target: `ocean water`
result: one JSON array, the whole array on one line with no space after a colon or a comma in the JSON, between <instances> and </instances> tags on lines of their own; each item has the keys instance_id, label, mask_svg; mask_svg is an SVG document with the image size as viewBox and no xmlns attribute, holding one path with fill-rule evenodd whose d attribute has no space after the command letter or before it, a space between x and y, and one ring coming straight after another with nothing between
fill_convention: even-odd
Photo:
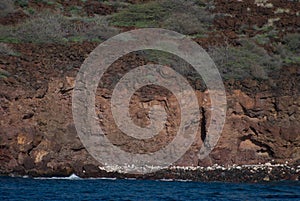
<instances>
[{"instance_id":1,"label":"ocean water","mask_svg":"<svg viewBox=\"0 0 300 201\"><path fill-rule=\"evenodd\" d=\"M117 179L81 179L74 175L66 178L32 178L0 177L0 200L14 200L18 201L25 200L83 200L87 201L92 200L118 200L122 201L137 200L189 200L269 200L300 200L300 181L288 182L287 181L281 182L259 183L234 183L212 182L171 181L138 180L126 179L121 180Z\"/></svg>"}]
</instances>

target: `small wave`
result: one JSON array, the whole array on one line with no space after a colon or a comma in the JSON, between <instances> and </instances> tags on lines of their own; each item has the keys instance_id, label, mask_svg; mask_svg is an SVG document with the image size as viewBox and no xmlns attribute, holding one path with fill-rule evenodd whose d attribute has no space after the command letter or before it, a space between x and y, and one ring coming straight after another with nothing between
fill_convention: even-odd
<instances>
[{"instance_id":1,"label":"small wave","mask_svg":"<svg viewBox=\"0 0 300 201\"><path fill-rule=\"evenodd\" d=\"M156 181L172 182L192 182L192 180L186 179L160 179Z\"/></svg>"},{"instance_id":2,"label":"small wave","mask_svg":"<svg viewBox=\"0 0 300 201\"><path fill-rule=\"evenodd\" d=\"M157 181L162 181L167 182L176 181L173 179L160 179Z\"/></svg>"},{"instance_id":3,"label":"small wave","mask_svg":"<svg viewBox=\"0 0 300 201\"><path fill-rule=\"evenodd\" d=\"M89 177L91 178L87 178L85 179L94 180L117 180L117 178L103 177Z\"/></svg>"},{"instance_id":4,"label":"small wave","mask_svg":"<svg viewBox=\"0 0 300 201\"><path fill-rule=\"evenodd\" d=\"M69 175L71 176L65 177L37 177L33 179L49 180L78 180L83 179L78 176L74 174Z\"/></svg>"},{"instance_id":5,"label":"small wave","mask_svg":"<svg viewBox=\"0 0 300 201\"><path fill-rule=\"evenodd\" d=\"M102 177L98 177L82 178L80 177L75 174L73 174L67 177L36 177L33 179L46 180L115 180L118 178Z\"/></svg>"},{"instance_id":6,"label":"small wave","mask_svg":"<svg viewBox=\"0 0 300 201\"><path fill-rule=\"evenodd\" d=\"M187 180L183 179L178 179L174 181L183 182L192 182L192 180L186 179Z\"/></svg>"}]
</instances>

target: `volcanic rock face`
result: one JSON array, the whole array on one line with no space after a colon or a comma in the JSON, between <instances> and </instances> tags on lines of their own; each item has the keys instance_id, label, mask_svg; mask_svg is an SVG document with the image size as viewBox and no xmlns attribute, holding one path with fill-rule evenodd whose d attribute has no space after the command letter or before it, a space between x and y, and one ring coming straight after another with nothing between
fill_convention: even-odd
<instances>
[{"instance_id":1,"label":"volcanic rock face","mask_svg":"<svg viewBox=\"0 0 300 201\"><path fill-rule=\"evenodd\" d=\"M71 101L75 78L82 61L97 44L85 43L81 45L60 46L15 45L15 49L22 53L21 57L7 56L1 58L1 63L12 76L0 79L0 169L0 174L27 174L35 176L68 175L72 173L82 176L92 176L107 175L104 171L98 167L102 165L89 154L77 135L72 117ZM182 166L210 166L214 164L227 165L240 164L238 165L265 163L271 161L275 163L288 163L294 165L299 165L300 157L300 136L299 132L300 124L300 74L299 67L283 67L280 72L273 72L267 80L246 79L242 80L229 80L224 83L227 94L227 116L223 131L218 143L209 156L202 160L198 160L198 152L206 135L211 112L210 106L209 90L195 90L199 103L201 117L197 136L193 144L185 154L173 165ZM174 138L178 126L180 113L176 99L168 90L155 86L142 88L132 97L130 105L130 112L133 122L142 127L149 123L148 111L154 105L160 105L167 111L168 121L165 128L154 140L138 141L121 133L113 122L110 107L111 90L106 86L99 85L96 98L96 112L99 118L99 123L113 144L131 153L143 153L155 151L170 142ZM122 75L130 68L146 64L145 60L134 54L132 54L114 63L111 69L103 79L108 85L114 82L108 75Z\"/></svg>"},{"instance_id":2,"label":"volcanic rock face","mask_svg":"<svg viewBox=\"0 0 300 201\"><path fill-rule=\"evenodd\" d=\"M59 45L5 44L20 55L0 54L0 174L14 174L38 176L61 176L73 173L83 177L96 176L117 176L103 170L102 165L92 157L78 137L73 120L71 107L75 78L79 68L84 60L97 44L88 42L80 44ZM191 85L196 87L195 93L198 100L200 119L195 121L200 126L193 144L188 150L173 166L184 166L178 171L161 171L144 178L175 178L179 175L192 180L242 180L257 170L262 170L257 180L288 179L299 179L300 151L300 81L300 67L291 65L278 71L271 72L268 76L261 79L249 78L243 80L233 79L224 81L227 97L227 118L220 139L207 158L200 160L198 154L203 142L207 138L212 106L210 100L210 92L201 84L189 80ZM145 140L139 140L122 133L114 121L110 107L113 87L124 74L135 67L147 64L146 60L138 54L130 54L116 61L108 70L100 82L97 90L95 106L99 124L112 144L127 152L138 154L155 152L167 145L175 138L180 122L180 108L174 95L164 88L156 86L141 87L132 97L129 110L133 122L142 128L150 124L149 113L152 107L159 105L167 112L167 120L161 132L153 138ZM212 10L216 15L214 22L215 32L209 33L208 37L199 37L194 40L205 48L226 43L239 46L239 33L251 37L257 34L264 34L263 29L277 26L278 38L274 37L269 44L264 45L267 50L274 53L275 50L271 42L282 39L285 34L299 32L299 4L294 1L281 1L237 0L224 1L216 0ZM108 15L117 11L114 7L97 1L89 1L85 3L77 1L59 1L66 8L81 6L88 16L99 15ZM5 25L18 24L30 17L20 9L0 18L0 24ZM45 5L41 2L29 1L30 6L36 10L55 9L50 5ZM256 164L268 162L286 164L297 168L292 170L285 166L267 165L266 168ZM132 3L148 2L148 0L127 0ZM64 14L71 16L70 9L65 9ZM229 167L228 174L223 171L223 167ZM253 164L253 169L247 169L247 165ZM126 30L134 27L122 27ZM187 165L190 169L185 172ZM272 175L267 175L273 171Z\"/></svg>"}]
</instances>

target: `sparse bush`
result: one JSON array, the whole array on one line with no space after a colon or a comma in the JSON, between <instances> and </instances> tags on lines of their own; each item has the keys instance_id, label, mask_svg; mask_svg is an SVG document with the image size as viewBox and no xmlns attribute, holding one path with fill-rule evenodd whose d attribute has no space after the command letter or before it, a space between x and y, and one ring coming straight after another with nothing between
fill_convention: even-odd
<instances>
[{"instance_id":1,"label":"sparse bush","mask_svg":"<svg viewBox=\"0 0 300 201\"><path fill-rule=\"evenodd\" d=\"M246 77L253 77L259 79L266 79L269 72L276 69L280 67L281 65L280 59L270 56L267 51L251 42L252 41L242 41L242 46L238 47L233 47L228 45L220 47L211 47L208 52L216 64L223 78L228 79L233 78L238 79L242 79Z\"/></svg>"},{"instance_id":2,"label":"sparse bush","mask_svg":"<svg viewBox=\"0 0 300 201\"><path fill-rule=\"evenodd\" d=\"M200 19L195 17L196 16L191 13L185 13L177 12L179 13L174 13L164 21L163 22L161 26L164 28L168 29L185 34L190 35L194 34L205 33L207 30L208 25ZM207 13L203 11L204 16ZM207 21L211 21L209 18Z\"/></svg>"},{"instance_id":3,"label":"sparse bush","mask_svg":"<svg viewBox=\"0 0 300 201\"><path fill-rule=\"evenodd\" d=\"M119 29L109 26L108 22L107 17L103 16L98 16L96 15L95 17L86 19L79 19L79 21L83 22L83 25L79 26L76 27L77 31L76 35L81 37L85 40L93 41L94 40L98 40L100 41L105 40L113 36L118 34L120 32Z\"/></svg>"},{"instance_id":4,"label":"sparse bush","mask_svg":"<svg viewBox=\"0 0 300 201\"><path fill-rule=\"evenodd\" d=\"M269 36L268 38L265 34L258 34L253 37L253 38L258 44L263 45L271 43L270 42Z\"/></svg>"},{"instance_id":5,"label":"sparse bush","mask_svg":"<svg viewBox=\"0 0 300 201\"><path fill-rule=\"evenodd\" d=\"M187 62L183 59L177 56L167 52L156 50L144 50L142 51L138 51L139 56L143 57L146 61L153 63L171 67L174 70L178 73L179 73L189 81L191 85L195 87L200 90L204 90L206 85L205 84L200 74L194 69L192 65ZM196 87L195 83L201 83L201 85L197 86Z\"/></svg>"},{"instance_id":6,"label":"sparse bush","mask_svg":"<svg viewBox=\"0 0 300 201\"><path fill-rule=\"evenodd\" d=\"M284 36L283 40L287 47L290 51L296 53L296 54L300 54L300 35L299 33L295 33L293 34L289 34L285 36Z\"/></svg>"},{"instance_id":7,"label":"sparse bush","mask_svg":"<svg viewBox=\"0 0 300 201\"><path fill-rule=\"evenodd\" d=\"M95 18L69 18L62 15L53 13L45 12L32 17L25 22L16 26L0 26L0 42L18 42L41 43L60 43L70 41L74 42L91 41L100 41L108 38L119 33L118 29L108 26L108 23L106 17L98 16L93 17Z\"/></svg>"},{"instance_id":8,"label":"sparse bush","mask_svg":"<svg viewBox=\"0 0 300 201\"><path fill-rule=\"evenodd\" d=\"M164 65L172 67L179 73L187 77L191 70L190 65L185 61L179 57L170 53L162 51L156 50L144 50L138 52L140 56L141 56L147 60L145 61L148 61L162 65Z\"/></svg>"},{"instance_id":9,"label":"sparse bush","mask_svg":"<svg viewBox=\"0 0 300 201\"><path fill-rule=\"evenodd\" d=\"M0 68L0 80L2 78L6 78L10 76L11 74L5 70Z\"/></svg>"},{"instance_id":10,"label":"sparse bush","mask_svg":"<svg viewBox=\"0 0 300 201\"><path fill-rule=\"evenodd\" d=\"M65 41L71 27L71 24L62 15L46 12L36 16L17 26L15 30L14 34L16 38L23 42L42 43L52 43L61 42Z\"/></svg>"},{"instance_id":11,"label":"sparse bush","mask_svg":"<svg viewBox=\"0 0 300 201\"><path fill-rule=\"evenodd\" d=\"M115 10L122 10L126 8L130 5L130 2L126 1L105 1L102 3L110 6L113 6L111 7Z\"/></svg>"},{"instance_id":12,"label":"sparse bush","mask_svg":"<svg viewBox=\"0 0 300 201\"><path fill-rule=\"evenodd\" d=\"M185 34L192 34L201 33L205 31L208 26L212 23L213 19L213 15L209 13L205 10L204 3L198 3L201 1L186 1L178 0L180 1L170 0L165 0L161 1L154 1L143 4L137 4L129 6L129 8L122 11L113 15L112 20L113 25L118 26L132 26L144 28L148 27L159 28L157 27L169 29Z\"/></svg>"},{"instance_id":13,"label":"sparse bush","mask_svg":"<svg viewBox=\"0 0 300 201\"><path fill-rule=\"evenodd\" d=\"M161 3L157 1L153 1L145 4L135 4L128 7L130 8L120 11L122 12L117 13L113 16L112 21L113 25L120 26L134 26L143 28L146 27L157 27L159 22L169 13L171 8L163 7Z\"/></svg>"},{"instance_id":14,"label":"sparse bush","mask_svg":"<svg viewBox=\"0 0 300 201\"><path fill-rule=\"evenodd\" d=\"M9 14L14 12L14 1L12 0L1 0L0 5L0 17L4 17L8 15Z\"/></svg>"},{"instance_id":15,"label":"sparse bush","mask_svg":"<svg viewBox=\"0 0 300 201\"><path fill-rule=\"evenodd\" d=\"M273 55L269 55L267 51L261 47L258 46L253 42L249 40L244 40L240 42L242 45L238 47L234 47L229 45L218 47L213 47L209 48L208 52L218 68L221 75L224 79L232 79L230 78L238 79L251 78L260 79L264 79L268 78L268 74L272 71L280 68L281 64L281 59ZM192 66L180 58L176 56L169 53L164 52L155 50L145 50L138 53L149 61L163 65L166 65L171 67L189 80L193 82L197 80L203 83L202 80L201 75L194 70Z\"/></svg>"},{"instance_id":16,"label":"sparse bush","mask_svg":"<svg viewBox=\"0 0 300 201\"><path fill-rule=\"evenodd\" d=\"M13 33L14 33L14 28L12 26L8 26L0 25L0 42L14 43L18 42L18 39L16 38L15 37Z\"/></svg>"},{"instance_id":17,"label":"sparse bush","mask_svg":"<svg viewBox=\"0 0 300 201\"><path fill-rule=\"evenodd\" d=\"M278 30L274 29L271 29L261 34L258 34L253 37L253 38L258 44L262 45L269 44L271 40L278 39Z\"/></svg>"},{"instance_id":18,"label":"sparse bush","mask_svg":"<svg viewBox=\"0 0 300 201\"><path fill-rule=\"evenodd\" d=\"M14 0L16 5L20 6L21 7L27 7L29 3L29 0Z\"/></svg>"},{"instance_id":19,"label":"sparse bush","mask_svg":"<svg viewBox=\"0 0 300 201\"><path fill-rule=\"evenodd\" d=\"M281 44L277 44L276 46L276 50L277 52L280 56L283 61L283 63L288 65L291 64L300 64L300 35L299 33L295 33L293 34L289 34L283 37L283 41Z\"/></svg>"},{"instance_id":20,"label":"sparse bush","mask_svg":"<svg viewBox=\"0 0 300 201\"><path fill-rule=\"evenodd\" d=\"M4 43L0 43L0 56L1 54L4 55L17 56L20 54L16 52L6 44Z\"/></svg>"}]
</instances>

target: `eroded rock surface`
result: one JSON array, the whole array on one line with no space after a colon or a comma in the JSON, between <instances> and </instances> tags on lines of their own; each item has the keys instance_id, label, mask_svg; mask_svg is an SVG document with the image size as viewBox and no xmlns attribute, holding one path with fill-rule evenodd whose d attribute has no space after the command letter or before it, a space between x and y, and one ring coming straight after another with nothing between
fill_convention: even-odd
<instances>
[{"instance_id":1,"label":"eroded rock surface","mask_svg":"<svg viewBox=\"0 0 300 201\"><path fill-rule=\"evenodd\" d=\"M0 97L1 103L0 114L0 174L14 174L38 176L67 175L74 173L80 176L112 176L100 168L102 164L96 161L87 151L77 135L72 117L71 100L75 77L81 64L88 54L97 45L92 43L85 43L81 45L58 46L46 45L14 45L15 49L22 53L22 56L1 56L0 66L12 75L0 80ZM300 72L297 66L289 66L271 74L268 79L264 80L247 79L243 80L227 80L225 84L228 105L226 122L220 140L209 156L203 160L199 160L197 154L204 138L206 133L210 116L210 105L209 92L204 89L195 92L199 102L201 117L197 136L193 144L183 157L174 164L178 166L200 166L207 167L216 164L226 166L264 163L269 162L282 164L287 162L289 165L297 167L300 162L300 136L299 132L300 112ZM178 104L173 95L166 90L158 87L141 88L132 98L130 109L133 121L140 126L146 126L149 122L148 112L151 106L159 104L166 110L169 116L166 126L162 133L153 140L137 141L121 133L114 124L109 107L111 92L108 86L98 86L96 101L96 111L100 120L99 124L103 127L112 143L127 151L134 153L144 153L148 151L155 151L173 139L178 123ZM109 75L123 75L129 68L146 64L144 59L134 53L114 63L111 69L104 79L106 84L111 84L115 81ZM299 173L294 172L294 176L289 177L297 180Z\"/></svg>"}]
</instances>

